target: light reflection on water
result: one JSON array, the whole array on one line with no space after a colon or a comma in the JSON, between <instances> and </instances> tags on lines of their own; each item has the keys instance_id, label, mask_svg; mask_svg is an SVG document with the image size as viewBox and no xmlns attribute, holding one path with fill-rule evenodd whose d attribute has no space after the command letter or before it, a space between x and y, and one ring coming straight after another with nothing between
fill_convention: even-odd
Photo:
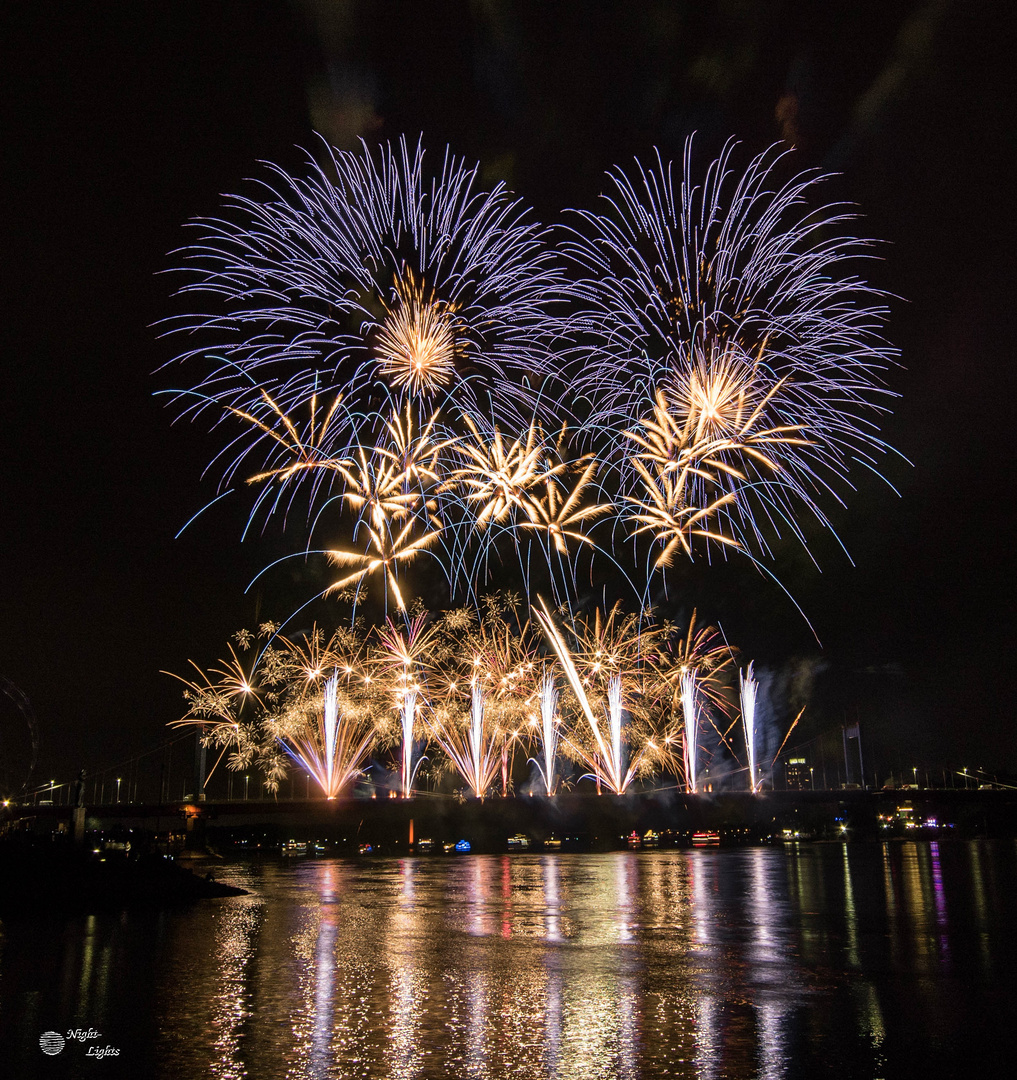
<instances>
[{"instance_id":1,"label":"light reflection on water","mask_svg":"<svg viewBox=\"0 0 1017 1080\"><path fill-rule=\"evenodd\" d=\"M1017 850L1013 845L897 843L588 855L517 855L235 864L218 872L252 893L171 913L88 916L64 925L58 936L36 923L0 927L0 1030L24 1030L14 1075L35 1076L41 1030L94 1026L125 1054L102 1075L249 1077L392 1077L680 1077L906 1076L920 1066L931 1077L1005 1050L1017 1008L1012 977L1017 921L1008 898L1017 882ZM149 985L150 1001L125 998L123 986ZM27 973L30 955L40 978ZM100 1075L84 1069L60 1075Z\"/></svg>"}]
</instances>

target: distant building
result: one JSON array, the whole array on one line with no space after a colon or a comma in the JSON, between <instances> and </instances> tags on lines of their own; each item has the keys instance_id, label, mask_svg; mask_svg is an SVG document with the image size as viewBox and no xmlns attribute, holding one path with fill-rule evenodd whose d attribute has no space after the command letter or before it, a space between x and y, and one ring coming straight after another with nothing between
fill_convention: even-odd
<instances>
[{"instance_id":1,"label":"distant building","mask_svg":"<svg viewBox=\"0 0 1017 1080\"><path fill-rule=\"evenodd\" d=\"M812 785L811 775L812 771L808 765L806 757L793 757L788 759L786 770L786 780L787 788L793 790L804 790L811 789Z\"/></svg>"}]
</instances>

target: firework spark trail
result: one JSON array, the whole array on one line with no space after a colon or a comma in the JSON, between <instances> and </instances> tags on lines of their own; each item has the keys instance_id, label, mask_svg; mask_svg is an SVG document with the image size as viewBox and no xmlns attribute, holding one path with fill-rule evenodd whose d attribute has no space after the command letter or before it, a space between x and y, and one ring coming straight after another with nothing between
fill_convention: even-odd
<instances>
[{"instance_id":1,"label":"firework spark trail","mask_svg":"<svg viewBox=\"0 0 1017 1080\"><path fill-rule=\"evenodd\" d=\"M472 687L469 732L470 758L472 767L471 772L475 797L482 798L483 790L478 780L483 774L484 729L484 691L482 685L476 684Z\"/></svg>"},{"instance_id":2,"label":"firework spark trail","mask_svg":"<svg viewBox=\"0 0 1017 1080\"><path fill-rule=\"evenodd\" d=\"M739 674L740 702L747 750L749 773L750 789L754 794L758 789L757 774L756 769L757 749L756 711L758 683L753 674L753 666L750 662L746 672Z\"/></svg>"},{"instance_id":3,"label":"firework spark trail","mask_svg":"<svg viewBox=\"0 0 1017 1080\"><path fill-rule=\"evenodd\" d=\"M378 676L378 684L382 694L393 695L399 719L401 790L404 798L412 795L414 778L423 758L414 763L415 725L418 715L418 703L431 666L430 655L435 646L436 626L427 627L426 615L416 615L403 629L388 619L384 626L375 630L379 648L371 663Z\"/></svg>"},{"instance_id":4,"label":"firework spark trail","mask_svg":"<svg viewBox=\"0 0 1017 1080\"><path fill-rule=\"evenodd\" d=\"M682 673L680 682L681 688L681 697L684 719L684 732L686 788L689 793L697 794L698 758L698 729L699 723L697 696L697 677L694 670L689 670Z\"/></svg>"},{"instance_id":5,"label":"firework spark trail","mask_svg":"<svg viewBox=\"0 0 1017 1080\"><path fill-rule=\"evenodd\" d=\"M325 693L318 712L317 723L310 723L301 715L304 710L293 709L267 722L265 726L274 742L293 762L313 776L329 800L335 799L347 784L357 777L376 737L374 725L361 716L345 714L339 707L337 696L338 677L334 675L326 682ZM280 777L267 770L277 784Z\"/></svg>"},{"instance_id":6,"label":"firework spark trail","mask_svg":"<svg viewBox=\"0 0 1017 1080\"><path fill-rule=\"evenodd\" d=\"M471 688L471 701L469 713L465 723L453 715L424 717L430 734L465 781L474 797L482 799L496 776L500 766L500 756L496 743L500 733L485 721L485 698L483 686L476 682Z\"/></svg>"},{"instance_id":7,"label":"firework spark trail","mask_svg":"<svg viewBox=\"0 0 1017 1080\"><path fill-rule=\"evenodd\" d=\"M618 740L613 737L610 745L606 742L572 655L551 617L543 600L539 600L540 609L533 613L555 651L586 720L595 745L593 752L586 750L579 739L569 739L571 750L590 768L593 777L616 794L622 794L627 790L649 747L644 745L633 758L626 769L621 766L621 685L620 676L611 677L609 687L617 677L617 710L608 712L609 728L618 723Z\"/></svg>"}]
</instances>

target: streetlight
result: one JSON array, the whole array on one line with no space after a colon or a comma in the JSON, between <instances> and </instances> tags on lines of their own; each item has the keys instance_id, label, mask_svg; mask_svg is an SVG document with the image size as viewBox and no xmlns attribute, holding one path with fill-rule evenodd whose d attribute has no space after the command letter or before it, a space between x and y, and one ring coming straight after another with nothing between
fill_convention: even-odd
<instances>
[{"instance_id":1,"label":"streetlight","mask_svg":"<svg viewBox=\"0 0 1017 1080\"><path fill-rule=\"evenodd\" d=\"M917 773L917 767L913 767L914 778L915 782L915 785L916 789L918 786Z\"/></svg>"},{"instance_id":2,"label":"streetlight","mask_svg":"<svg viewBox=\"0 0 1017 1080\"><path fill-rule=\"evenodd\" d=\"M117 777L117 784L116 801L119 805L120 799L120 792L121 778Z\"/></svg>"}]
</instances>

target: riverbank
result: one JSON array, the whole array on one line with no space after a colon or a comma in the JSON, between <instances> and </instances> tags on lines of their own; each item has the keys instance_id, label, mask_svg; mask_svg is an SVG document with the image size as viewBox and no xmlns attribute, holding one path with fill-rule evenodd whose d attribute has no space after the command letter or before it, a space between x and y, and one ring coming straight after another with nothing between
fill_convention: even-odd
<instances>
[{"instance_id":1,"label":"riverbank","mask_svg":"<svg viewBox=\"0 0 1017 1080\"><path fill-rule=\"evenodd\" d=\"M45 842L16 839L0 843L0 916L6 917L49 912L90 912L128 907L162 907L184 904L198 899L243 895L243 890L215 881L213 873L197 873L160 854L150 853L134 858L125 850L92 851L80 848L59 840Z\"/></svg>"}]
</instances>

